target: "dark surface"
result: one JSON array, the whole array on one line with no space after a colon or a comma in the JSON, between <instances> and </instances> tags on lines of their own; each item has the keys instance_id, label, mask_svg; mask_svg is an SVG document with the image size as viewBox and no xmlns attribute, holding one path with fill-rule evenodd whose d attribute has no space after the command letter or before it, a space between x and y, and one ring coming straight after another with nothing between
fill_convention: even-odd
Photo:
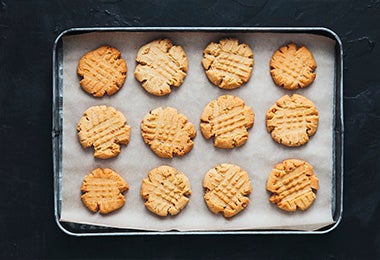
<instances>
[{"instance_id":1,"label":"dark surface","mask_svg":"<svg viewBox=\"0 0 380 260\"><path fill-rule=\"evenodd\" d=\"M135 2L111 0L87 1L26 1L0 1L0 143L1 147L0 166L0 258L149 258L153 257L172 258L275 258L380 259L380 192L379 137L379 105L380 75L377 62L380 56L379 36L380 6L379 1L203 1L197 3L168 1L145 1L141 4ZM73 27L90 27L95 26L320 26L330 28L341 37L344 47L345 167L344 215L342 223L332 233L315 236L284 235L216 236L112 237L78 238L67 236L55 225L53 210L53 182L51 136L52 70L52 44L57 35L65 29Z\"/></svg>"}]
</instances>

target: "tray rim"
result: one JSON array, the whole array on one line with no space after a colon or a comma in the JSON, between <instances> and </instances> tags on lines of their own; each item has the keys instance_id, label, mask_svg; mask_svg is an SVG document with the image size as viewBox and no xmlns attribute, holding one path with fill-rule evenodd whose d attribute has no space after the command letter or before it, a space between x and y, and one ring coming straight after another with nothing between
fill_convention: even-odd
<instances>
[{"instance_id":1,"label":"tray rim","mask_svg":"<svg viewBox=\"0 0 380 260\"><path fill-rule=\"evenodd\" d=\"M342 220L343 214L343 206L344 138L343 87L343 45L341 40L337 33L330 29L325 27L73 27L63 31L58 35L54 41L52 49L52 81L53 85L52 96L52 135L54 198L54 215L55 221L60 230L68 235L80 237L85 236L119 236L142 235L256 235L293 234L297 235L304 234L325 234L335 230ZM59 221L59 192L60 186L59 181L60 173L62 169L59 161L60 151L55 150L56 143L62 142L62 137L60 125L60 100L59 79L58 54L57 49L64 36L68 34L77 34L96 32L161 32L159 31L180 32L228 32L253 33L257 32L278 33L304 33L324 35L336 41L335 51L336 53L335 68L335 79L334 114L333 131L334 135L333 139L335 151L333 148L333 174L339 187L335 187L336 199L335 211L333 218L336 216L335 222L326 228L319 230L310 231L288 230L231 230L209 231L150 231L138 230L128 231L131 229L100 228L109 231L103 232L84 232L78 233L71 231L65 226L65 222ZM90 226L83 224L79 224L85 226Z\"/></svg>"}]
</instances>

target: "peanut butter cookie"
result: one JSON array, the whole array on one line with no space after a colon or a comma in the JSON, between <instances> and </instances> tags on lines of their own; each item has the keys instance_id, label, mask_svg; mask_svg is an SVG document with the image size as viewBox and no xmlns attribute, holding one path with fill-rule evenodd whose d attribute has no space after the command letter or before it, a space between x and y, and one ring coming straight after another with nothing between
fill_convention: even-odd
<instances>
[{"instance_id":1,"label":"peanut butter cookie","mask_svg":"<svg viewBox=\"0 0 380 260\"><path fill-rule=\"evenodd\" d=\"M251 128L254 124L254 114L251 108L245 105L243 100L238 97L229 95L224 95L215 100L211 101L204 109L201 118L200 128L204 137L208 139L214 136L214 146L221 148L231 148L243 145L248 139L248 133L247 129Z\"/></svg>"},{"instance_id":2,"label":"peanut butter cookie","mask_svg":"<svg viewBox=\"0 0 380 260\"><path fill-rule=\"evenodd\" d=\"M154 95L159 96L168 95L171 91L171 86L180 87L184 80L188 69L188 62L186 54L181 46L176 46L168 39L160 39L151 42L141 47L136 56L137 65L134 74L137 80L142 83L142 87L148 92Z\"/></svg>"},{"instance_id":3,"label":"peanut butter cookie","mask_svg":"<svg viewBox=\"0 0 380 260\"><path fill-rule=\"evenodd\" d=\"M207 172L204 178L203 185L205 189L204 199L209 209L215 214L222 213L224 217L229 218L237 214L248 206L249 200L248 196L252 191L252 185L247 172L243 170L238 166L233 164L224 164L217 165L217 166Z\"/></svg>"},{"instance_id":4,"label":"peanut butter cookie","mask_svg":"<svg viewBox=\"0 0 380 260\"><path fill-rule=\"evenodd\" d=\"M125 199L122 192L126 191L129 187L127 182L118 174L112 170L108 168L103 169L99 168L93 170L89 175L85 176L81 188L82 194L81 198L83 202L93 213L98 211L103 214L107 214L120 208L125 204Z\"/></svg>"},{"instance_id":5,"label":"peanut butter cookie","mask_svg":"<svg viewBox=\"0 0 380 260\"><path fill-rule=\"evenodd\" d=\"M308 142L310 137L314 135L317 130L319 121L318 112L312 101L298 94L295 94L290 97L286 95L280 98L266 113L266 124L267 130L275 141L284 145L292 147L296 146L300 146Z\"/></svg>"},{"instance_id":6,"label":"peanut butter cookie","mask_svg":"<svg viewBox=\"0 0 380 260\"><path fill-rule=\"evenodd\" d=\"M188 204L191 193L190 183L189 180L184 173L179 172L173 167L163 165L154 169L149 172L147 177L143 179L142 183L141 192L142 197L146 200L145 205L148 210L160 216L176 215Z\"/></svg>"},{"instance_id":7,"label":"peanut butter cookie","mask_svg":"<svg viewBox=\"0 0 380 260\"><path fill-rule=\"evenodd\" d=\"M316 77L316 71L317 65L311 52L304 46L297 46L293 43L291 43L286 45L279 48L273 55L270 62L270 72L273 79L276 85L283 87L290 90L307 87L313 82Z\"/></svg>"},{"instance_id":8,"label":"peanut butter cookie","mask_svg":"<svg viewBox=\"0 0 380 260\"><path fill-rule=\"evenodd\" d=\"M171 158L175 155L182 156L191 150L194 144L192 139L196 136L196 130L192 123L189 122L185 115L178 113L176 109L170 107L164 108L160 107L151 111L144 118L141 123L141 133L145 143L149 145L153 152L162 158Z\"/></svg>"},{"instance_id":9,"label":"peanut butter cookie","mask_svg":"<svg viewBox=\"0 0 380 260\"><path fill-rule=\"evenodd\" d=\"M115 48L108 46L103 46L86 54L79 60L77 71L79 76L83 77L80 82L81 87L88 93L96 97L101 97L105 95L105 93L110 96L117 92L123 85L126 79L127 67L125 60L120 58L121 54L120 51Z\"/></svg>"},{"instance_id":10,"label":"peanut butter cookie","mask_svg":"<svg viewBox=\"0 0 380 260\"><path fill-rule=\"evenodd\" d=\"M270 202L274 203L281 209L287 211L296 211L297 208L305 210L311 206L316 197L316 196L313 190L318 190L319 187L318 180L313 171L313 167L308 163L304 161L295 159L290 159L276 165L275 165L267 181L266 189L273 193L270 198Z\"/></svg>"},{"instance_id":11,"label":"peanut butter cookie","mask_svg":"<svg viewBox=\"0 0 380 260\"><path fill-rule=\"evenodd\" d=\"M226 38L219 41L219 43L210 43L203 52L204 56L202 60L202 64L209 80L215 85L223 89L234 89L239 87L250 79L252 73L254 62L252 49L248 45L243 43L239 44L237 39Z\"/></svg>"},{"instance_id":12,"label":"peanut butter cookie","mask_svg":"<svg viewBox=\"0 0 380 260\"><path fill-rule=\"evenodd\" d=\"M122 113L114 108L101 105L103 106L95 106L91 107L85 111L77 126L78 135L81 145L85 148L92 146L94 146L94 157L104 159L114 157L120 153L120 144L126 145L129 143L130 133L130 126L126 124L126 119Z\"/></svg>"}]
</instances>

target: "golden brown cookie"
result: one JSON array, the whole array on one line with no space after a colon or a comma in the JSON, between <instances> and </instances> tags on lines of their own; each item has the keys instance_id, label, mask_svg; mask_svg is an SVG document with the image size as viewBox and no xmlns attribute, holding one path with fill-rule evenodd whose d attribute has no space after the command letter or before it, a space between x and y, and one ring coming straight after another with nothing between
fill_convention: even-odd
<instances>
[{"instance_id":1,"label":"golden brown cookie","mask_svg":"<svg viewBox=\"0 0 380 260\"><path fill-rule=\"evenodd\" d=\"M213 213L217 214L220 212L227 218L234 216L248 206L249 200L248 196L252 190L252 185L247 172L243 170L238 166L233 164L220 164L207 172L204 178L203 185L205 189L204 199L208 207Z\"/></svg>"},{"instance_id":2,"label":"golden brown cookie","mask_svg":"<svg viewBox=\"0 0 380 260\"><path fill-rule=\"evenodd\" d=\"M126 191L129 187L127 182L118 174L112 170L108 168L103 169L99 168L93 170L89 175L85 176L81 188L82 194L81 198L83 202L92 212L96 212L99 210L100 213L105 214L109 213L122 207L125 203L125 199L122 192Z\"/></svg>"},{"instance_id":3,"label":"golden brown cookie","mask_svg":"<svg viewBox=\"0 0 380 260\"><path fill-rule=\"evenodd\" d=\"M239 87L250 79L254 63L253 54L252 50L248 45L243 43L239 44L237 39L226 38L221 40L217 43L211 42L203 52L204 56L202 60L202 64L209 80L215 85L223 89L234 89Z\"/></svg>"},{"instance_id":4,"label":"golden brown cookie","mask_svg":"<svg viewBox=\"0 0 380 260\"><path fill-rule=\"evenodd\" d=\"M175 155L182 156L191 150L194 144L192 139L196 136L196 130L192 123L188 122L188 119L183 114L179 114L176 109L170 107L164 108L160 107L149 112L144 118L141 123L141 131L144 142L150 145L151 150L157 154L160 158L171 158Z\"/></svg>"},{"instance_id":5,"label":"golden brown cookie","mask_svg":"<svg viewBox=\"0 0 380 260\"><path fill-rule=\"evenodd\" d=\"M313 190L318 190L319 187L318 180L313 171L313 167L308 163L304 161L295 159L290 159L276 165L275 165L267 181L266 189L273 193L270 198L270 202L274 203L281 209L288 211L296 211L297 207L302 210L307 210L316 198L316 196Z\"/></svg>"},{"instance_id":6,"label":"golden brown cookie","mask_svg":"<svg viewBox=\"0 0 380 260\"><path fill-rule=\"evenodd\" d=\"M137 65L134 74L137 80L142 83L142 87L148 92L157 96L162 96L171 93L171 86L180 87L186 77L186 73L188 69L188 62L186 54L181 46L174 46L169 39L160 39L151 42L141 47L136 56Z\"/></svg>"},{"instance_id":7,"label":"golden brown cookie","mask_svg":"<svg viewBox=\"0 0 380 260\"><path fill-rule=\"evenodd\" d=\"M84 148L94 146L94 157L104 159L114 157L120 153L120 144L126 145L129 143L130 133L130 126L126 124L126 119L122 113L114 108L102 105L100 106L93 106L86 110L78 123L77 128L79 140Z\"/></svg>"},{"instance_id":8,"label":"golden brown cookie","mask_svg":"<svg viewBox=\"0 0 380 260\"><path fill-rule=\"evenodd\" d=\"M289 43L275 51L271 59L270 64L270 72L273 79L276 85L283 87L290 90L299 88L303 88L310 85L314 80L316 76L315 71L317 67L316 63L312 54L306 47L302 46L297 46L293 43Z\"/></svg>"},{"instance_id":9,"label":"golden brown cookie","mask_svg":"<svg viewBox=\"0 0 380 260\"><path fill-rule=\"evenodd\" d=\"M189 201L189 197L191 194L190 182L184 173L179 172L173 167L163 165L154 169L149 172L147 177L142 180L141 195L146 200L145 205L148 210L160 216L176 215L186 206Z\"/></svg>"},{"instance_id":10,"label":"golden brown cookie","mask_svg":"<svg viewBox=\"0 0 380 260\"><path fill-rule=\"evenodd\" d=\"M317 131L319 118L318 115L318 111L311 100L297 94L295 94L290 97L286 95L280 98L266 113L266 124L267 130L275 141L284 145L292 147L296 146L300 146L308 142L310 137Z\"/></svg>"},{"instance_id":11,"label":"golden brown cookie","mask_svg":"<svg viewBox=\"0 0 380 260\"><path fill-rule=\"evenodd\" d=\"M243 145L248 139L248 133L247 129L252 127L254 123L254 114L251 108L245 105L243 100L238 97L229 95L224 95L215 100L211 101L204 109L201 116L200 128L204 137L208 139L214 136L214 146L222 148L231 148Z\"/></svg>"},{"instance_id":12,"label":"golden brown cookie","mask_svg":"<svg viewBox=\"0 0 380 260\"><path fill-rule=\"evenodd\" d=\"M96 97L102 97L106 93L110 96L117 92L123 85L126 79L127 67L125 60L120 58L121 54L120 51L115 48L108 46L103 46L95 50L91 51L83 56L79 61L77 69L77 73L82 77L80 84L85 91Z\"/></svg>"}]
</instances>

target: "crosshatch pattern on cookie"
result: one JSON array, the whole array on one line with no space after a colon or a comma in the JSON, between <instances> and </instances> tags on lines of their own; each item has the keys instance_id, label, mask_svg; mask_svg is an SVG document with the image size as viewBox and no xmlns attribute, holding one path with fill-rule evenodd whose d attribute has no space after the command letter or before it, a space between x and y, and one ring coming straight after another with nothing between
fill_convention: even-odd
<instances>
[{"instance_id":1,"label":"crosshatch pattern on cookie","mask_svg":"<svg viewBox=\"0 0 380 260\"><path fill-rule=\"evenodd\" d=\"M205 138L208 139L214 136L214 146L222 148L231 148L243 145L248 139L248 129L252 127L254 123L254 114L251 108L245 105L243 100L238 97L229 95L224 95L215 100L211 101L205 108L202 113L201 118L200 128Z\"/></svg>"},{"instance_id":2,"label":"crosshatch pattern on cookie","mask_svg":"<svg viewBox=\"0 0 380 260\"><path fill-rule=\"evenodd\" d=\"M236 165L230 164L220 164L206 173L203 183L203 187L205 188L205 193L204 198L207 205L212 212L217 214L221 211L224 217L229 218L234 216L247 207L249 200L248 196L252 190L252 185L247 172Z\"/></svg>"},{"instance_id":3,"label":"crosshatch pattern on cookie","mask_svg":"<svg viewBox=\"0 0 380 260\"><path fill-rule=\"evenodd\" d=\"M281 98L267 111L266 118L266 124L267 130L275 141L287 146L301 146L309 141L309 137L314 135L317 130L319 121L318 112L312 101L298 94L295 94L290 97L286 95Z\"/></svg>"},{"instance_id":4,"label":"crosshatch pattern on cookie","mask_svg":"<svg viewBox=\"0 0 380 260\"><path fill-rule=\"evenodd\" d=\"M105 94L112 95L118 91L123 85L126 78L127 69L126 60L120 59L121 53L115 48L108 46L103 46L86 54L79 60L77 71L78 75L83 77L80 82L80 84L85 91L96 97L101 97Z\"/></svg>"},{"instance_id":5,"label":"crosshatch pattern on cookie","mask_svg":"<svg viewBox=\"0 0 380 260\"><path fill-rule=\"evenodd\" d=\"M244 83L248 81L251 76L254 62L252 49L246 44L239 44L237 39L228 38L220 40L218 44L213 42L208 45L204 51L204 57L202 60L202 64L208 78L213 84L218 86L223 89L234 89L241 86Z\"/></svg>"},{"instance_id":6,"label":"crosshatch pattern on cookie","mask_svg":"<svg viewBox=\"0 0 380 260\"><path fill-rule=\"evenodd\" d=\"M103 214L106 214L116 210L123 206L125 203L125 199L122 192L127 191L129 187L127 182L118 174L112 170L108 168L103 169L97 168L84 178L81 188L82 194L81 198L83 202L93 213L98 211Z\"/></svg>"},{"instance_id":7,"label":"crosshatch pattern on cookie","mask_svg":"<svg viewBox=\"0 0 380 260\"><path fill-rule=\"evenodd\" d=\"M286 160L275 166L270 175L267 182L267 190L273 193L270 197L270 202L274 203L281 209L288 211L294 211L298 208L305 211L312 204L316 197L315 193L313 191L319 189L318 179L313 171L313 167L308 163L302 160L290 159L291 160Z\"/></svg>"},{"instance_id":8,"label":"crosshatch pattern on cookie","mask_svg":"<svg viewBox=\"0 0 380 260\"><path fill-rule=\"evenodd\" d=\"M129 143L130 133L130 126L126 124L126 119L122 113L114 108L101 105L103 106L95 106L91 107L85 111L77 126L79 140L84 148L94 146L94 157L104 159L114 157L120 153L120 144L126 145Z\"/></svg>"},{"instance_id":9,"label":"crosshatch pattern on cookie","mask_svg":"<svg viewBox=\"0 0 380 260\"><path fill-rule=\"evenodd\" d=\"M196 130L192 123L182 114L178 113L177 110L171 107L163 108L160 107L153 110L143 118L141 125L141 132L145 143L149 144L151 149L160 157L165 158L171 158L175 155L182 156L191 150L194 144L193 139L196 134Z\"/></svg>"},{"instance_id":10,"label":"crosshatch pattern on cookie","mask_svg":"<svg viewBox=\"0 0 380 260\"><path fill-rule=\"evenodd\" d=\"M148 210L160 216L176 215L188 204L191 193L190 183L189 180L184 173L178 171L174 168L169 166L163 165L152 170L148 173L148 177L143 179L142 183L141 192L142 197L146 200L145 205Z\"/></svg>"},{"instance_id":11,"label":"crosshatch pattern on cookie","mask_svg":"<svg viewBox=\"0 0 380 260\"><path fill-rule=\"evenodd\" d=\"M289 45L283 46L276 51L273 55L270 62L270 72L273 79L276 85L284 87L286 89L292 89L303 88L310 85L316 77L316 73L315 72L317 65L312 54L307 48L303 46L297 47L295 43L290 43Z\"/></svg>"},{"instance_id":12,"label":"crosshatch pattern on cookie","mask_svg":"<svg viewBox=\"0 0 380 260\"><path fill-rule=\"evenodd\" d=\"M136 57L137 64L134 74L137 80L142 83L142 87L148 92L157 96L162 96L171 93L171 86L180 87L184 80L188 69L188 60L185 52L181 46L174 46L169 39L160 39L149 43L141 47Z\"/></svg>"}]
</instances>

